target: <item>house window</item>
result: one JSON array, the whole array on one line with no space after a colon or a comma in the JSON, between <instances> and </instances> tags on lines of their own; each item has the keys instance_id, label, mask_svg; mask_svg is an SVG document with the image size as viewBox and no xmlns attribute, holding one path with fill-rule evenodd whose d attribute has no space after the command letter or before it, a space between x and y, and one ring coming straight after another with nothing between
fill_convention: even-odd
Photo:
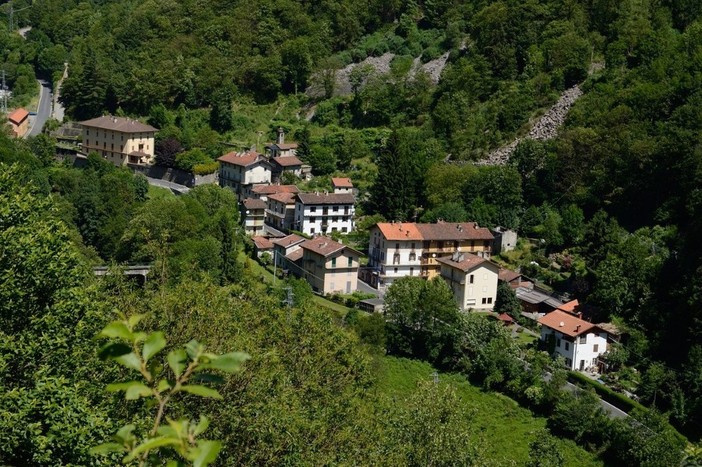
<instances>
[{"instance_id":1,"label":"house window","mask_svg":"<svg viewBox=\"0 0 702 467\"><path fill-rule=\"evenodd\" d=\"M487 300L484 296L482 299L482 304L484 304L482 305L487 304Z\"/></svg>"},{"instance_id":2,"label":"house window","mask_svg":"<svg viewBox=\"0 0 702 467\"><path fill-rule=\"evenodd\" d=\"M397 274L398 273L398 269L396 266L394 269L394 273Z\"/></svg>"},{"instance_id":3,"label":"house window","mask_svg":"<svg viewBox=\"0 0 702 467\"><path fill-rule=\"evenodd\" d=\"M593 352L598 352L599 345L598 344L594 344L593 347Z\"/></svg>"},{"instance_id":4,"label":"house window","mask_svg":"<svg viewBox=\"0 0 702 467\"><path fill-rule=\"evenodd\" d=\"M414 268L412 267L410 267L410 276L413 276L414 274Z\"/></svg>"},{"instance_id":5,"label":"house window","mask_svg":"<svg viewBox=\"0 0 702 467\"><path fill-rule=\"evenodd\" d=\"M579 339L579 343L581 344L585 344L586 342L586 336L580 336Z\"/></svg>"},{"instance_id":6,"label":"house window","mask_svg":"<svg viewBox=\"0 0 702 467\"><path fill-rule=\"evenodd\" d=\"M487 299L487 303L490 304L492 304L493 300L492 297L488 297Z\"/></svg>"},{"instance_id":7,"label":"house window","mask_svg":"<svg viewBox=\"0 0 702 467\"><path fill-rule=\"evenodd\" d=\"M86 136L89 136L90 135L89 130L86 130Z\"/></svg>"},{"instance_id":8,"label":"house window","mask_svg":"<svg viewBox=\"0 0 702 467\"><path fill-rule=\"evenodd\" d=\"M354 266L353 265L353 258L349 256L348 258L348 262L347 266L350 267Z\"/></svg>"},{"instance_id":9,"label":"house window","mask_svg":"<svg viewBox=\"0 0 702 467\"><path fill-rule=\"evenodd\" d=\"M568 368L572 368L572 360L568 358L566 358L565 361L566 365Z\"/></svg>"},{"instance_id":10,"label":"house window","mask_svg":"<svg viewBox=\"0 0 702 467\"><path fill-rule=\"evenodd\" d=\"M347 227L342 227L342 232L345 233L348 231Z\"/></svg>"},{"instance_id":11,"label":"house window","mask_svg":"<svg viewBox=\"0 0 702 467\"><path fill-rule=\"evenodd\" d=\"M311 234L314 234L315 232L315 228L311 228L310 231Z\"/></svg>"},{"instance_id":12,"label":"house window","mask_svg":"<svg viewBox=\"0 0 702 467\"><path fill-rule=\"evenodd\" d=\"M565 342L565 350L568 351L569 351L569 342Z\"/></svg>"},{"instance_id":13,"label":"house window","mask_svg":"<svg viewBox=\"0 0 702 467\"><path fill-rule=\"evenodd\" d=\"M393 264L399 264L400 262L400 255L399 253L395 253L393 256Z\"/></svg>"},{"instance_id":14,"label":"house window","mask_svg":"<svg viewBox=\"0 0 702 467\"><path fill-rule=\"evenodd\" d=\"M561 340L560 338L556 340L556 345L559 349L561 346Z\"/></svg>"},{"instance_id":15,"label":"house window","mask_svg":"<svg viewBox=\"0 0 702 467\"><path fill-rule=\"evenodd\" d=\"M316 217L310 217L310 222L314 223L315 221L316 223Z\"/></svg>"},{"instance_id":16,"label":"house window","mask_svg":"<svg viewBox=\"0 0 702 467\"><path fill-rule=\"evenodd\" d=\"M395 249L397 250L399 249L399 245L401 244L397 243L395 245Z\"/></svg>"},{"instance_id":17,"label":"house window","mask_svg":"<svg viewBox=\"0 0 702 467\"><path fill-rule=\"evenodd\" d=\"M314 206L310 208L310 212L316 212L316 206L315 208Z\"/></svg>"},{"instance_id":18,"label":"house window","mask_svg":"<svg viewBox=\"0 0 702 467\"><path fill-rule=\"evenodd\" d=\"M333 212L337 212L339 211L339 207L337 206L333 206Z\"/></svg>"},{"instance_id":19,"label":"house window","mask_svg":"<svg viewBox=\"0 0 702 467\"><path fill-rule=\"evenodd\" d=\"M416 254L414 253L410 253L409 258L410 261L415 261L416 259Z\"/></svg>"},{"instance_id":20,"label":"house window","mask_svg":"<svg viewBox=\"0 0 702 467\"><path fill-rule=\"evenodd\" d=\"M474 283L474 276L472 273L469 277L469 283L472 284Z\"/></svg>"},{"instance_id":21,"label":"house window","mask_svg":"<svg viewBox=\"0 0 702 467\"><path fill-rule=\"evenodd\" d=\"M336 267L336 258L332 258L331 263L331 267L334 268Z\"/></svg>"}]
</instances>

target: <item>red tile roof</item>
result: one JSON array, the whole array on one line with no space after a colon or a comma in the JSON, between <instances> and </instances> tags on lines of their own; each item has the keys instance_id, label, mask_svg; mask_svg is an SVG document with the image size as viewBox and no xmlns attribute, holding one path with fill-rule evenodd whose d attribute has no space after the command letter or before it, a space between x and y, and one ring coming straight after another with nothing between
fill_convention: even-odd
<instances>
[{"instance_id":1,"label":"red tile roof","mask_svg":"<svg viewBox=\"0 0 702 467\"><path fill-rule=\"evenodd\" d=\"M282 150L297 149L298 147L298 143L268 143L267 145L266 143L266 147L270 148L274 146Z\"/></svg>"},{"instance_id":2,"label":"red tile roof","mask_svg":"<svg viewBox=\"0 0 702 467\"><path fill-rule=\"evenodd\" d=\"M270 161L282 167L286 167L299 166L303 165L303 162L295 156L288 156L284 157L279 157L271 158Z\"/></svg>"},{"instance_id":3,"label":"red tile roof","mask_svg":"<svg viewBox=\"0 0 702 467\"><path fill-rule=\"evenodd\" d=\"M327 237L320 236L302 243L300 248L306 249L325 257L330 255L347 247L346 246Z\"/></svg>"},{"instance_id":4,"label":"red tile roof","mask_svg":"<svg viewBox=\"0 0 702 467\"><path fill-rule=\"evenodd\" d=\"M574 314L576 313L576 309L579 305L579 301L576 299L562 305L558 307L559 310Z\"/></svg>"},{"instance_id":5,"label":"red tile roof","mask_svg":"<svg viewBox=\"0 0 702 467\"><path fill-rule=\"evenodd\" d=\"M286 248L293 245L301 242L305 240L305 238L295 234L290 234L288 236L271 241L274 245L278 245Z\"/></svg>"},{"instance_id":6,"label":"red tile roof","mask_svg":"<svg viewBox=\"0 0 702 467\"><path fill-rule=\"evenodd\" d=\"M29 112L23 108L17 108L8 115L8 120L16 125L20 124L29 116Z\"/></svg>"},{"instance_id":7,"label":"red tile roof","mask_svg":"<svg viewBox=\"0 0 702 467\"><path fill-rule=\"evenodd\" d=\"M439 222L434 224L430 224L426 223L416 224L418 229L425 240L434 240L438 241L449 240L491 240L495 239L489 229L478 227L476 223L472 222L456 223Z\"/></svg>"},{"instance_id":8,"label":"red tile roof","mask_svg":"<svg viewBox=\"0 0 702 467\"><path fill-rule=\"evenodd\" d=\"M498 279L501 280L505 282L511 282L521 276L521 273L502 268L501 268L498 274Z\"/></svg>"},{"instance_id":9,"label":"red tile roof","mask_svg":"<svg viewBox=\"0 0 702 467\"><path fill-rule=\"evenodd\" d=\"M80 122L78 123L85 127L97 128L127 133L148 132L155 132L159 130L149 125L144 124L136 120L122 117L107 116L100 117Z\"/></svg>"},{"instance_id":10,"label":"red tile roof","mask_svg":"<svg viewBox=\"0 0 702 467\"><path fill-rule=\"evenodd\" d=\"M353 183L352 183L350 178L332 178L331 180L333 188L353 188Z\"/></svg>"},{"instance_id":11,"label":"red tile roof","mask_svg":"<svg viewBox=\"0 0 702 467\"><path fill-rule=\"evenodd\" d=\"M258 185L253 187L252 192L261 195L265 195L279 193L298 193L299 189L297 186L293 185L264 184L266 185Z\"/></svg>"},{"instance_id":12,"label":"red tile roof","mask_svg":"<svg viewBox=\"0 0 702 467\"><path fill-rule=\"evenodd\" d=\"M353 194L349 193L329 193L325 194L309 193L298 193L297 196L302 204L315 205L320 205L327 204L331 205L336 204L354 204L355 198Z\"/></svg>"},{"instance_id":13,"label":"red tile roof","mask_svg":"<svg viewBox=\"0 0 702 467\"><path fill-rule=\"evenodd\" d=\"M301 248L287 254L285 257L289 260L293 262L297 261L303 257L303 251Z\"/></svg>"},{"instance_id":14,"label":"red tile roof","mask_svg":"<svg viewBox=\"0 0 702 467\"><path fill-rule=\"evenodd\" d=\"M581 319L569 313L559 310L555 310L541 318L537 321L542 325L560 332L571 337L575 337L588 332L597 327L596 325Z\"/></svg>"},{"instance_id":15,"label":"red tile roof","mask_svg":"<svg viewBox=\"0 0 702 467\"><path fill-rule=\"evenodd\" d=\"M423 223L378 223L377 225L387 240L418 240L437 241L452 240L456 241L463 240L491 240L494 238L491 232L486 228L480 228L474 222L456 223L450 223L440 222L435 224Z\"/></svg>"},{"instance_id":16,"label":"red tile roof","mask_svg":"<svg viewBox=\"0 0 702 467\"><path fill-rule=\"evenodd\" d=\"M252 151L248 152L242 153L231 152L226 154L222 156L217 159L218 161L235 165L245 167L252 165L261 160L260 154Z\"/></svg>"},{"instance_id":17,"label":"red tile roof","mask_svg":"<svg viewBox=\"0 0 702 467\"><path fill-rule=\"evenodd\" d=\"M268 200L273 200L278 202L286 204L286 205L295 203L295 193L276 193L268 196Z\"/></svg>"},{"instance_id":18,"label":"red tile roof","mask_svg":"<svg viewBox=\"0 0 702 467\"><path fill-rule=\"evenodd\" d=\"M455 261L450 257L441 258L436 258L437 261L441 263L463 271L464 273L469 271L485 263L495 264L484 258L468 253L460 253L458 256L461 261Z\"/></svg>"},{"instance_id":19,"label":"red tile roof","mask_svg":"<svg viewBox=\"0 0 702 467\"><path fill-rule=\"evenodd\" d=\"M424 240L421 234L414 223L378 223L377 226L386 240L392 241L407 240Z\"/></svg>"},{"instance_id":20,"label":"red tile roof","mask_svg":"<svg viewBox=\"0 0 702 467\"><path fill-rule=\"evenodd\" d=\"M260 236L253 236L252 239L255 245L258 250L264 250L271 249L273 248L273 244L268 238Z\"/></svg>"},{"instance_id":21,"label":"red tile roof","mask_svg":"<svg viewBox=\"0 0 702 467\"><path fill-rule=\"evenodd\" d=\"M497 319L506 323L506 324L515 322L514 321L514 320L511 316L506 313L502 313L497 316Z\"/></svg>"},{"instance_id":22,"label":"red tile roof","mask_svg":"<svg viewBox=\"0 0 702 467\"><path fill-rule=\"evenodd\" d=\"M247 198L242 201L242 203L246 209L253 210L257 209L261 210L266 209L267 205L268 204L264 201L256 198Z\"/></svg>"}]
</instances>

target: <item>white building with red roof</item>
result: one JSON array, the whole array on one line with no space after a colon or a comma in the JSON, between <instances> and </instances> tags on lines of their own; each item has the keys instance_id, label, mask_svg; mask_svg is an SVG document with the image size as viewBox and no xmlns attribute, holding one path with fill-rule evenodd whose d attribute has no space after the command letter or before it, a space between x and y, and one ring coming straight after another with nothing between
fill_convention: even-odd
<instances>
[{"instance_id":1,"label":"white building with red roof","mask_svg":"<svg viewBox=\"0 0 702 467\"><path fill-rule=\"evenodd\" d=\"M440 264L441 277L445 280L453 292L454 297L460 309L465 311L472 310L491 310L494 306L497 290L499 266L483 257L468 253L456 252L452 256L436 259Z\"/></svg>"},{"instance_id":2,"label":"white building with red roof","mask_svg":"<svg viewBox=\"0 0 702 467\"><path fill-rule=\"evenodd\" d=\"M298 193L296 196L294 229L309 235L317 235L335 232L348 233L354 229L355 202L354 195L347 193Z\"/></svg>"},{"instance_id":3,"label":"white building with red roof","mask_svg":"<svg viewBox=\"0 0 702 467\"><path fill-rule=\"evenodd\" d=\"M384 222L377 224L370 229L369 250L370 284L375 287L387 287L397 278L408 276L420 276L428 279L438 276L441 268L438 259L451 256L455 252L469 253L489 259L493 237L489 230L471 222L457 223L440 222L435 224L419 223Z\"/></svg>"},{"instance_id":4,"label":"white building with red roof","mask_svg":"<svg viewBox=\"0 0 702 467\"><path fill-rule=\"evenodd\" d=\"M350 193L354 194L354 186L350 178L333 177L331 180L333 191L335 193Z\"/></svg>"},{"instance_id":5,"label":"white building with red roof","mask_svg":"<svg viewBox=\"0 0 702 467\"><path fill-rule=\"evenodd\" d=\"M243 199L251 197L253 187L258 184L269 184L271 181L271 167L266 157L254 151L247 151L245 152L231 152L218 158L220 164L219 173L219 184L223 187L229 187L238 195L239 199Z\"/></svg>"},{"instance_id":6,"label":"white building with red roof","mask_svg":"<svg viewBox=\"0 0 702 467\"><path fill-rule=\"evenodd\" d=\"M584 371L597 369L599 356L607 351L608 333L598 325L593 324L565 311L556 310L547 314L538 320L541 325L541 339L554 356L560 356L564 358L566 367L572 370Z\"/></svg>"}]
</instances>

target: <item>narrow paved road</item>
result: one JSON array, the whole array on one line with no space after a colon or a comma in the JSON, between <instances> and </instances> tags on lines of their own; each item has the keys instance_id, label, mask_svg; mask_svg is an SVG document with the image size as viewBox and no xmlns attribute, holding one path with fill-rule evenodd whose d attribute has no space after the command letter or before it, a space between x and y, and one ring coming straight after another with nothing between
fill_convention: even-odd
<instances>
[{"instance_id":1,"label":"narrow paved road","mask_svg":"<svg viewBox=\"0 0 702 467\"><path fill-rule=\"evenodd\" d=\"M148 177L146 177L149 184L151 185L169 189L176 194L185 194L191 190L186 186L167 181L165 180Z\"/></svg>"},{"instance_id":2,"label":"narrow paved road","mask_svg":"<svg viewBox=\"0 0 702 467\"><path fill-rule=\"evenodd\" d=\"M40 97L39 102L35 116L30 117L30 129L24 136L36 136L40 134L44 125L52 113L52 103L53 99L52 90L50 84L43 80L38 80L41 86L40 91Z\"/></svg>"}]
</instances>

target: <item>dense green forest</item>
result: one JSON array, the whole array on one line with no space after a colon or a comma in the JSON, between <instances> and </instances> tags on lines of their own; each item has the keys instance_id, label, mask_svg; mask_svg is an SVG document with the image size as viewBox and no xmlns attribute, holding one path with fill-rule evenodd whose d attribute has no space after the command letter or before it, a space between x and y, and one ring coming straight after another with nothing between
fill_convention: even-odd
<instances>
[{"instance_id":1,"label":"dense green forest","mask_svg":"<svg viewBox=\"0 0 702 467\"><path fill-rule=\"evenodd\" d=\"M12 86L22 90L35 75L55 82L67 60L70 70L60 95L72 119L84 119L107 112L144 118L159 128L158 161L165 165L206 170L231 144L249 147L271 137L280 125L300 144L300 158L311 164L316 177L307 187L325 186L329 175L348 174L361 189L360 226L377 219L474 221L487 226L502 225L544 242L499 260L592 307L597 321L616 321L628 338L610 357L620 385L635 390L644 405L654 408L645 424L665 432L665 418L694 441L702 434L702 352L701 215L702 3L686 0L577 0L435 1L215 2L168 1L87 2L38 0L17 18L32 28L25 38L3 29L3 58ZM162 330L183 344L193 336L219 351L244 350L253 356L242 373L229 377L222 391L241 412L221 414L212 428L236 463L380 463L385 459L418 464L412 441L392 431L408 426L386 400L368 402L374 364L365 345L424 360L520 399L533 386L524 404L549 417L551 432L578 440L614 463L619 455L660 456L678 441L673 435L660 436L658 449L639 450L635 442L649 443L621 423L581 433L565 421L582 406L556 404L510 360L510 349L498 332L493 344L505 358L492 359L445 328L439 339L382 326L385 343L375 341L378 324L363 319L344 328L310 302L301 303L289 314L241 255L248 242L237 233L233 196L214 187L200 187L184 198L158 197L143 180L91 156L84 170L52 162L51 139L44 136L25 142L0 141L0 161L17 166L3 169L2 285L3 309L2 380L8 425L2 460L11 463L50 463L51 456L75 463L99 462L87 455L87 448L106 438L128 417L127 409L102 391L100 382L118 381L120 370L96 359L93 337L111 318L109 309L148 314L145 326ZM521 142L505 166L467 164L529 130L529 121L555 102L560 92L579 82L583 92L555 140ZM112 262L150 262L160 266L144 291L116 280L92 281L85 265ZM395 54L385 75L360 67L350 73L351 93L337 93L334 70L389 52ZM416 295L439 305L444 290L410 284L396 301L400 315ZM413 60L428 62L448 52L448 59L437 85L425 74L411 72ZM422 311L474 333L484 324L462 320L449 305ZM676 458L635 457L640 465L671 465ZM59 397L65 398L66 416L51 418ZM312 98L303 90L321 82L324 95ZM185 397L178 411L195 414L194 402ZM302 284L294 284L301 298L309 293ZM279 410L291 414L287 421L273 416ZM357 425L378 415L378 424ZM352 330L371 343L358 344ZM70 425L70 416L90 422ZM264 453L255 450L262 443L271 447ZM456 453L478 459L475 451ZM269 402L262 396L274 386Z\"/></svg>"}]
</instances>

